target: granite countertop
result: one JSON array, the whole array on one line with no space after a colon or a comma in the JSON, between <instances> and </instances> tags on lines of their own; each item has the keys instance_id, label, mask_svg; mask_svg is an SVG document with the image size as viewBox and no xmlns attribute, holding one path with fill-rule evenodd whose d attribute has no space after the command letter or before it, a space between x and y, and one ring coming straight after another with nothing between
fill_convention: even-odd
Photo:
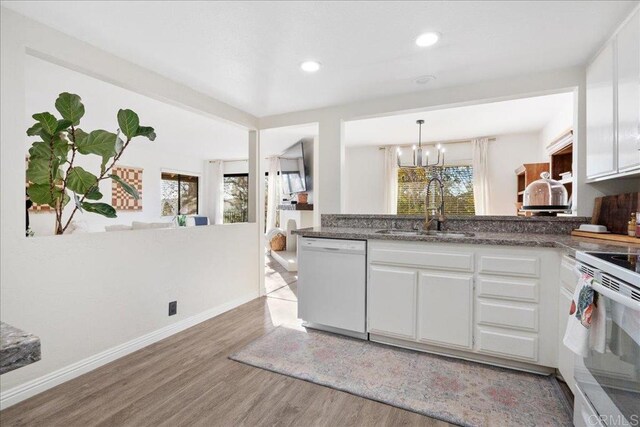
<instances>
[{"instance_id":1,"label":"granite countertop","mask_svg":"<svg viewBox=\"0 0 640 427\"><path fill-rule=\"evenodd\" d=\"M576 251L629 252L640 254L640 244L617 243L587 238L580 238L562 234L514 233L486 232L474 232L472 237L459 237L419 235L402 235L380 234L377 228L328 227L319 227L300 229L291 232L306 237L317 237L362 240L383 240L414 241L436 243L448 243L534 247L558 248L571 256L575 256Z\"/></svg>"},{"instance_id":2,"label":"granite countertop","mask_svg":"<svg viewBox=\"0 0 640 427\"><path fill-rule=\"evenodd\" d=\"M41 349L40 340L37 336L30 334L3 322L0 322L0 375L38 361L41 359Z\"/></svg>"}]
</instances>

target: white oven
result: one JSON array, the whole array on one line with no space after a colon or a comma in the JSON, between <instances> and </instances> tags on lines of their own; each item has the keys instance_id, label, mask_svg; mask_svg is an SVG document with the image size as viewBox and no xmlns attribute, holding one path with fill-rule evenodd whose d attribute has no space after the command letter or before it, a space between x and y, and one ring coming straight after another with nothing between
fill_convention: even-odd
<instances>
[{"instance_id":1,"label":"white oven","mask_svg":"<svg viewBox=\"0 0 640 427\"><path fill-rule=\"evenodd\" d=\"M578 388L574 413L574 422L576 426L640 426L640 256L636 253L628 254L581 253L577 255L579 270L595 278L592 287L598 294L598 304L604 304L606 315L606 349L603 354L591 349L587 357L576 357L575 377Z\"/></svg>"}]
</instances>

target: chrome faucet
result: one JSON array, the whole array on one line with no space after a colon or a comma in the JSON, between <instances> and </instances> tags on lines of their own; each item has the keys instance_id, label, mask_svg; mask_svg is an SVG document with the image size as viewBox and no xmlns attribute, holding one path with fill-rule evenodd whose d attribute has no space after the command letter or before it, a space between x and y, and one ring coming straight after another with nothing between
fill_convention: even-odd
<instances>
[{"instance_id":1,"label":"chrome faucet","mask_svg":"<svg viewBox=\"0 0 640 427\"><path fill-rule=\"evenodd\" d=\"M425 216L424 231L429 231L431 224L435 219L437 222L437 230L440 231L442 223L446 220L444 209L444 183L440 177L436 175L429 179L426 187L425 204ZM440 204L437 208L429 205L430 193L431 184L435 181L437 183L440 190Z\"/></svg>"}]
</instances>

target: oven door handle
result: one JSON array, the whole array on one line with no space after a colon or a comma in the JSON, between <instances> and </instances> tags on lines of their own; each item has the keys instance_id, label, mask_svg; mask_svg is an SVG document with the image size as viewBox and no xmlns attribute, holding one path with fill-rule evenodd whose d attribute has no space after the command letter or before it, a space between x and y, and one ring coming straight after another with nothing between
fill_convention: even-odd
<instances>
[{"instance_id":1,"label":"oven door handle","mask_svg":"<svg viewBox=\"0 0 640 427\"><path fill-rule=\"evenodd\" d=\"M620 294L620 293L610 290L594 280L591 284L592 288L597 292L602 295L615 301L631 309L636 311L640 311L640 302L635 301L629 297Z\"/></svg>"}]
</instances>

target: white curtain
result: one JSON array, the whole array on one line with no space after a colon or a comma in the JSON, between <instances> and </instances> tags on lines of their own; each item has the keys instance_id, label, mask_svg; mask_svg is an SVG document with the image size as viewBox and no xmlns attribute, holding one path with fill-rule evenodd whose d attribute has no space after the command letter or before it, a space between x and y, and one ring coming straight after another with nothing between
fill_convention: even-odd
<instances>
[{"instance_id":1,"label":"white curtain","mask_svg":"<svg viewBox=\"0 0 640 427\"><path fill-rule=\"evenodd\" d=\"M480 138L471 140L472 146L473 187L475 212L476 215L489 215L489 199L488 156L488 148L489 142L488 138Z\"/></svg>"},{"instance_id":2,"label":"white curtain","mask_svg":"<svg viewBox=\"0 0 640 427\"><path fill-rule=\"evenodd\" d=\"M280 169L280 159L276 156L268 157L269 167L268 171L267 198L266 229L267 233L276 227L276 223L277 207L279 199L279 188L278 181ZM280 227L284 227L282 223Z\"/></svg>"},{"instance_id":3,"label":"white curtain","mask_svg":"<svg viewBox=\"0 0 640 427\"><path fill-rule=\"evenodd\" d=\"M208 162L206 170L208 188L207 207L207 213L211 224L223 224L224 212L224 161L218 160Z\"/></svg>"},{"instance_id":4,"label":"white curtain","mask_svg":"<svg viewBox=\"0 0 640 427\"><path fill-rule=\"evenodd\" d=\"M385 147L384 159L385 175L385 206L387 214L397 214L398 178L397 147Z\"/></svg>"}]
</instances>

